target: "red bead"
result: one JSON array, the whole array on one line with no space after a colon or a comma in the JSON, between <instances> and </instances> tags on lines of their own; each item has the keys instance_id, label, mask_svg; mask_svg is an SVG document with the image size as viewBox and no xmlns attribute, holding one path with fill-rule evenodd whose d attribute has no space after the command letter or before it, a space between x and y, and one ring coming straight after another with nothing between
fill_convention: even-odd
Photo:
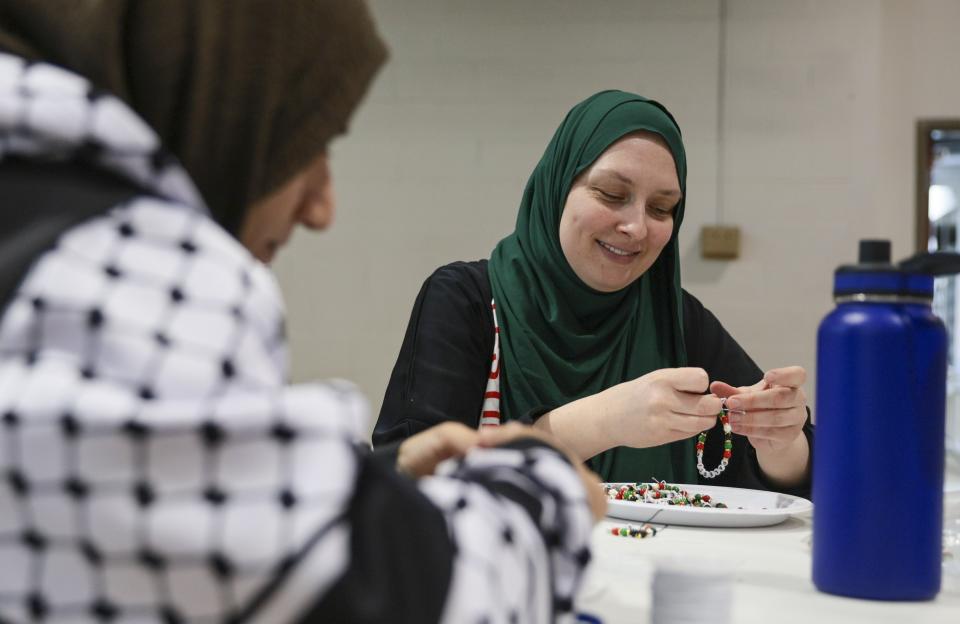
<instances>
[{"instance_id":1,"label":"red bead","mask_svg":"<svg viewBox=\"0 0 960 624\"><path fill-rule=\"evenodd\" d=\"M619 536L619 528L615 527L611 530L611 533L616 536Z\"/></svg>"},{"instance_id":2,"label":"red bead","mask_svg":"<svg viewBox=\"0 0 960 624\"><path fill-rule=\"evenodd\" d=\"M710 496L705 494L706 495L702 495L701 500L703 500L705 502L709 502L710 500Z\"/></svg>"},{"instance_id":3,"label":"red bead","mask_svg":"<svg viewBox=\"0 0 960 624\"><path fill-rule=\"evenodd\" d=\"M732 452L729 450L725 450L723 453L723 457L728 459L732 456Z\"/></svg>"},{"instance_id":4,"label":"red bead","mask_svg":"<svg viewBox=\"0 0 960 624\"><path fill-rule=\"evenodd\" d=\"M698 442L696 445L696 449L699 450L703 450L705 445L702 443Z\"/></svg>"},{"instance_id":5,"label":"red bead","mask_svg":"<svg viewBox=\"0 0 960 624\"><path fill-rule=\"evenodd\" d=\"M657 499L658 499L662 496L661 495L660 491L656 491L653 493L653 497Z\"/></svg>"},{"instance_id":6,"label":"red bead","mask_svg":"<svg viewBox=\"0 0 960 624\"><path fill-rule=\"evenodd\" d=\"M623 493L621 492L617 492L616 496L616 500L622 500L623 498Z\"/></svg>"}]
</instances>

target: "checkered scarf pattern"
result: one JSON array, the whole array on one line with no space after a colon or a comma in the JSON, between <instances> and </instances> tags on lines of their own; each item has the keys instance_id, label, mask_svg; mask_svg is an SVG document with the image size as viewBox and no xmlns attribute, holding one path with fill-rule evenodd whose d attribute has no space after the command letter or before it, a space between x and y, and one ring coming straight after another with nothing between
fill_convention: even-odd
<instances>
[{"instance_id":1,"label":"checkered scarf pattern","mask_svg":"<svg viewBox=\"0 0 960 624\"><path fill-rule=\"evenodd\" d=\"M351 566L351 531L372 530L391 518L367 518L361 528L347 520L362 463L370 460L362 436L367 416L367 404L350 384L336 381L289 386L281 298L273 276L210 218L193 184L143 121L116 97L94 91L81 76L0 53L0 159L83 160L137 183L145 192L64 233L53 249L38 257L0 318L0 617L0 622L290 622L331 588ZM420 489L445 517L455 553L443 621L544 622L571 616L572 600L589 556L587 546L591 524L581 485L571 466L549 447L475 452L420 483ZM505 487L530 499L533 512L497 493ZM418 561L403 562L415 575Z\"/></svg>"}]
</instances>

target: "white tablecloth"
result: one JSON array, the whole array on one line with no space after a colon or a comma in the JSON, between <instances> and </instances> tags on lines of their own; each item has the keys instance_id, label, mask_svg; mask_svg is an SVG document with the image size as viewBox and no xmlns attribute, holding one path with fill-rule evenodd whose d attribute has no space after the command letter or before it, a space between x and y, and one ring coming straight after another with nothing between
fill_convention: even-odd
<instances>
[{"instance_id":1,"label":"white tablecloth","mask_svg":"<svg viewBox=\"0 0 960 624\"><path fill-rule=\"evenodd\" d=\"M726 569L732 578L733 603L730 623L818 624L855 622L924 624L929 623L960 624L960 562L944 576L942 590L933 602L880 602L844 598L817 592L811 580L811 520L809 516L790 519L778 526L749 529L717 529L670 526L651 539L632 539L614 536L609 532L613 526L625 526L628 522L608 519L597 525L592 540L594 559L578 599L578 610L596 616L605 624L650 622L651 582L656 564L675 560L700 561L707 567ZM959 493L947 496L948 518L960 511Z\"/></svg>"}]
</instances>

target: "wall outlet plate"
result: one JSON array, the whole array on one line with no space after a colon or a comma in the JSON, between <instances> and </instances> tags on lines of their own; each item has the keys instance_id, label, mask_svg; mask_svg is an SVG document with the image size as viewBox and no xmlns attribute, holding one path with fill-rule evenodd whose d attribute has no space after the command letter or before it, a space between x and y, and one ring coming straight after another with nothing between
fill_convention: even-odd
<instances>
[{"instance_id":1,"label":"wall outlet plate","mask_svg":"<svg viewBox=\"0 0 960 624\"><path fill-rule=\"evenodd\" d=\"M734 259L739 257L740 251L740 229L736 226L703 226L701 232L701 254L704 259Z\"/></svg>"}]
</instances>

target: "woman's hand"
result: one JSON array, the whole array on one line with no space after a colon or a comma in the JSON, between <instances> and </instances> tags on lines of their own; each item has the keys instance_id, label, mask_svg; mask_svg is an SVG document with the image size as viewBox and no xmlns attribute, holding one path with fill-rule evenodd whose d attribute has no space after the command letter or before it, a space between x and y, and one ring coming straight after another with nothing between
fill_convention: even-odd
<instances>
[{"instance_id":1,"label":"woman's hand","mask_svg":"<svg viewBox=\"0 0 960 624\"><path fill-rule=\"evenodd\" d=\"M408 438L400 445L396 462L397 470L413 477L417 478L433 474L437 465L446 459L464 456L473 447L479 442L479 432L458 422L448 421L432 427Z\"/></svg>"},{"instance_id":2,"label":"woman's hand","mask_svg":"<svg viewBox=\"0 0 960 624\"><path fill-rule=\"evenodd\" d=\"M730 422L733 432L746 436L757 452L757 458L761 468L768 478L783 486L791 486L804 480L809 472L810 449L802 430L807 417L806 398L802 386L806 378L806 372L802 367L793 366L766 371L762 380L753 386L737 387L719 381L711 383L710 390L717 396L727 398L726 406L732 410L744 410L742 414L730 413Z\"/></svg>"},{"instance_id":3,"label":"woman's hand","mask_svg":"<svg viewBox=\"0 0 960 624\"><path fill-rule=\"evenodd\" d=\"M606 514L607 500L600 483L599 476L587 469L579 459L557 439L544 431L514 423L509 423L498 427L485 427L480 432L480 445L486 447L494 447L506 444L517 439L528 437L541 440L564 454L576 470L584 486L589 506L595 521L599 521Z\"/></svg>"},{"instance_id":4,"label":"woman's hand","mask_svg":"<svg viewBox=\"0 0 960 624\"><path fill-rule=\"evenodd\" d=\"M584 460L615 446L651 447L691 437L714 426L722 405L718 397L704 394L710 381L704 369L689 367L658 370L633 380L621 383L599 393L573 402L552 411L538 419L536 427L550 431Z\"/></svg>"},{"instance_id":5,"label":"woman's hand","mask_svg":"<svg viewBox=\"0 0 960 624\"><path fill-rule=\"evenodd\" d=\"M707 390L709 379L705 369L688 367L657 370L641 377L612 387L600 394L604 400L604 416L601 422L615 443L611 446L652 447L691 437L714 426L721 409L721 402L718 397L701 394Z\"/></svg>"},{"instance_id":6,"label":"woman's hand","mask_svg":"<svg viewBox=\"0 0 960 624\"><path fill-rule=\"evenodd\" d=\"M463 456L474 447L497 447L524 437L536 438L550 445L565 455L577 471L584 485L589 505L595 521L602 518L606 509L606 498L596 475L584 467L580 460L567 450L562 443L548 433L516 423L509 423L502 426L484 428L481 432L459 423L451 421L442 423L408 438L400 445L397 460L397 470L416 478L433 474L438 464L444 460Z\"/></svg>"},{"instance_id":7,"label":"woman's hand","mask_svg":"<svg viewBox=\"0 0 960 624\"><path fill-rule=\"evenodd\" d=\"M718 381L712 383L709 390L717 396L728 399L725 405L732 410L744 410L746 414L730 413L730 422L733 432L746 436L752 445L758 450L780 451L792 444L798 436L802 435L802 428L807 418L806 399L802 386L806 379L806 372L802 367L794 366L767 371L761 381L751 386L737 387Z\"/></svg>"}]
</instances>

